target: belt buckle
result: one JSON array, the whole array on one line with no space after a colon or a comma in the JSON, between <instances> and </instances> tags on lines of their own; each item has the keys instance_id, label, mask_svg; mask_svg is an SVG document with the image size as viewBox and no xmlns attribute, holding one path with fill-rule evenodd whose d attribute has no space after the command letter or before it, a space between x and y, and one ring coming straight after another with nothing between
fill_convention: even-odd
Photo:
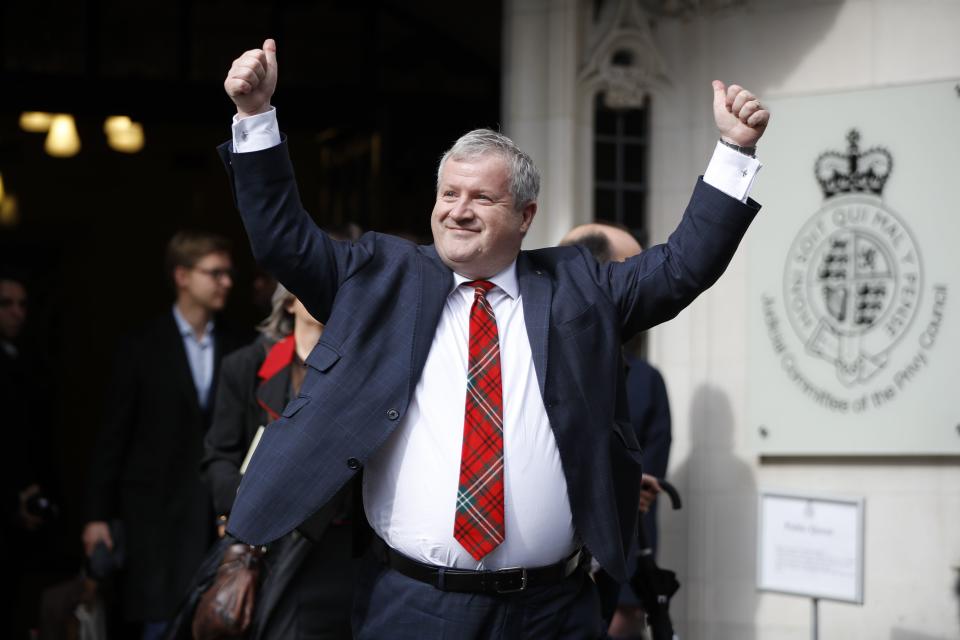
<instances>
[{"instance_id":1,"label":"belt buckle","mask_svg":"<svg viewBox=\"0 0 960 640\"><path fill-rule=\"evenodd\" d=\"M494 591L499 594L507 594L520 592L525 590L527 586L527 569L523 567L509 567L500 569L494 571ZM502 578L506 578L506 587L502 581Z\"/></svg>"}]
</instances>

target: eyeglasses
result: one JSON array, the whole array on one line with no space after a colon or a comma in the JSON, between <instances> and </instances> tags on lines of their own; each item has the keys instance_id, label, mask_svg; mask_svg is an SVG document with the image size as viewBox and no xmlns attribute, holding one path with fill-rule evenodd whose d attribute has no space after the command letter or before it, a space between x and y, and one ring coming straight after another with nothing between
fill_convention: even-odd
<instances>
[{"instance_id":1,"label":"eyeglasses","mask_svg":"<svg viewBox=\"0 0 960 640\"><path fill-rule=\"evenodd\" d=\"M216 280L221 280L225 278L235 279L235 271L231 268L204 269L199 267L193 267L193 269L210 277Z\"/></svg>"},{"instance_id":2,"label":"eyeglasses","mask_svg":"<svg viewBox=\"0 0 960 640\"><path fill-rule=\"evenodd\" d=\"M2 297L4 298L0 298L0 309L12 308L13 307L18 307L22 309L27 309L27 301L24 299L20 299L8 298Z\"/></svg>"}]
</instances>

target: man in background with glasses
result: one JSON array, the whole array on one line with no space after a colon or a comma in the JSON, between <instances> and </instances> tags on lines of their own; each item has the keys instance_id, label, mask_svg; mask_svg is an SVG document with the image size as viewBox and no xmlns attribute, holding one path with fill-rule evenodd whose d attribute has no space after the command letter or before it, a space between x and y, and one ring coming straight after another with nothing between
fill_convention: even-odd
<instances>
[{"instance_id":1,"label":"man in background with glasses","mask_svg":"<svg viewBox=\"0 0 960 640\"><path fill-rule=\"evenodd\" d=\"M220 358L243 343L214 316L223 309L234 282L229 241L213 234L181 231L172 238L167 249L166 266L176 297L171 309L119 342L105 414L88 477L83 545L94 572L122 562L124 570L120 586L125 621L143 624L143 638L161 638L215 533L215 520L209 494L198 473L203 437L210 420Z\"/></svg>"}]
</instances>

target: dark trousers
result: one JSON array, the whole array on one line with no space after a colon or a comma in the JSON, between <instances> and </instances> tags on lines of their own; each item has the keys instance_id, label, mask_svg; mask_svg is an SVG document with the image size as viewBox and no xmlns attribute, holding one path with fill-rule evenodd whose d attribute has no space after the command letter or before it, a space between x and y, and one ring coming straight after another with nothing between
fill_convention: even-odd
<instances>
[{"instance_id":1,"label":"dark trousers","mask_svg":"<svg viewBox=\"0 0 960 640\"><path fill-rule=\"evenodd\" d=\"M405 576L387 567L372 555L365 558L365 565L354 602L353 623L355 637L360 640L396 639L401 640L540 640L559 639L584 640L602 637L599 599L593 582L581 568L555 585L534 588L516 594L494 595L447 592Z\"/></svg>"}]
</instances>

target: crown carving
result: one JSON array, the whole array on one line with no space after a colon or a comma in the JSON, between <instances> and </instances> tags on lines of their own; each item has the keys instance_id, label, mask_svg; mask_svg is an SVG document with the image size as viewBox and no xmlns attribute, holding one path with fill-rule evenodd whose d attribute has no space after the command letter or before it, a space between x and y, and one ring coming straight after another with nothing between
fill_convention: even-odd
<instances>
[{"instance_id":1,"label":"crown carving","mask_svg":"<svg viewBox=\"0 0 960 640\"><path fill-rule=\"evenodd\" d=\"M892 170L893 160L889 151L881 147L874 147L864 151L859 150L860 133L855 129L851 129L847 135L848 147L846 154L836 151L830 151L820 154L815 163L815 176L826 198L845 193L870 193L880 196Z\"/></svg>"}]
</instances>

